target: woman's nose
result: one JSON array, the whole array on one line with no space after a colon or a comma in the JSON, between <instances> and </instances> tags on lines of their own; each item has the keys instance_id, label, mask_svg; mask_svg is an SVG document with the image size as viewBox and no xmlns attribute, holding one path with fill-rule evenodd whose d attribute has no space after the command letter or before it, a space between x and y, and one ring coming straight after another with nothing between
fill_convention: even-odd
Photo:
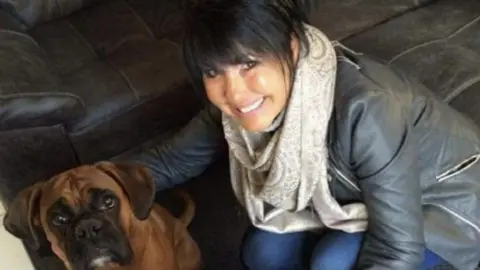
<instances>
[{"instance_id":1,"label":"woman's nose","mask_svg":"<svg viewBox=\"0 0 480 270\"><path fill-rule=\"evenodd\" d=\"M240 100L244 93L246 88L244 80L242 76L237 72L227 72L225 78L225 91L224 89L227 99L228 99L232 102L236 102Z\"/></svg>"}]
</instances>

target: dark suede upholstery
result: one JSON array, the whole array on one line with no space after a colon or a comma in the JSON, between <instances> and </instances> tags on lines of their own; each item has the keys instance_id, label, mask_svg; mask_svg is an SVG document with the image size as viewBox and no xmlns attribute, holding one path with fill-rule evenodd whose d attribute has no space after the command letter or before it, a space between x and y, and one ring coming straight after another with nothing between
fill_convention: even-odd
<instances>
[{"instance_id":1,"label":"dark suede upholstery","mask_svg":"<svg viewBox=\"0 0 480 270\"><path fill-rule=\"evenodd\" d=\"M0 0L0 5L5 9L13 12L19 20L29 27L32 27L38 24L47 22L70 14L82 8L87 7L97 2L106 0L38 0L34 1L28 0Z\"/></svg>"},{"instance_id":2,"label":"dark suede upholstery","mask_svg":"<svg viewBox=\"0 0 480 270\"><path fill-rule=\"evenodd\" d=\"M183 0L47 0L27 1L0 0L0 195L6 206L20 189L76 165L116 158L160 142L186 123L201 107L200 98L188 84L181 54ZM319 27L332 39L339 40L353 49L383 60L417 78L462 112L467 114L480 123L480 70L480 2L475 0L324 0L310 15L313 24ZM208 269L241 269L238 259L238 250L243 233L248 223L245 215L234 199L229 184L227 163L220 161L204 174L186 185L198 204L198 213L191 229L205 255ZM63 269L47 249L30 253L37 269ZM161 192L159 200L167 195Z\"/></svg>"},{"instance_id":3,"label":"dark suede upholstery","mask_svg":"<svg viewBox=\"0 0 480 270\"><path fill-rule=\"evenodd\" d=\"M318 2L318 8L311 11L310 18L311 23L319 28L332 39L340 40L359 34L375 25L380 24L393 18L421 7L426 4L432 2L432 0L382 0L378 1L366 0L363 1L351 0L338 1L334 0L322 0Z\"/></svg>"},{"instance_id":4,"label":"dark suede upholstery","mask_svg":"<svg viewBox=\"0 0 480 270\"><path fill-rule=\"evenodd\" d=\"M431 4L428 8L409 13L401 17L369 30L362 34L346 40L345 44L362 52L373 55L403 70L418 79L442 98L451 103L459 110L467 114L475 120L480 123L480 116L478 107L475 102L480 92L480 2L473 0L444 0Z\"/></svg>"}]
</instances>

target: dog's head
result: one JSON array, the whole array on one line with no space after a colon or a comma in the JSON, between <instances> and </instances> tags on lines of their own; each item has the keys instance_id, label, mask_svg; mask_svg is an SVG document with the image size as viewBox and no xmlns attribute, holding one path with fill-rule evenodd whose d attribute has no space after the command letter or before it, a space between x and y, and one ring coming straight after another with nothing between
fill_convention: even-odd
<instances>
[{"instance_id":1,"label":"dog's head","mask_svg":"<svg viewBox=\"0 0 480 270\"><path fill-rule=\"evenodd\" d=\"M35 248L40 248L42 238L46 238L50 243L52 249L58 257L62 259L67 267L73 269L98 269L131 264L133 254L129 239L129 235L134 227L148 217L154 198L154 185L150 177L144 168L131 164L115 164L108 162L101 162L91 166L82 166L62 173L43 183L39 183L21 191L8 208L4 221L4 225L7 231L30 244Z\"/></svg>"}]
</instances>

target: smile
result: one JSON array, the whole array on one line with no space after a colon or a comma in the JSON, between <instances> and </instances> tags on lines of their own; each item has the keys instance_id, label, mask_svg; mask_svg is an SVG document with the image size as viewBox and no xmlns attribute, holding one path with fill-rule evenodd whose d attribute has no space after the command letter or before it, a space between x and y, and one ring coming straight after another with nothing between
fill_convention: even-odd
<instances>
[{"instance_id":1,"label":"smile","mask_svg":"<svg viewBox=\"0 0 480 270\"><path fill-rule=\"evenodd\" d=\"M244 113L248 113L257 109L262 105L265 98L260 98L262 99L259 99L253 103L245 107L239 109L240 112Z\"/></svg>"}]
</instances>

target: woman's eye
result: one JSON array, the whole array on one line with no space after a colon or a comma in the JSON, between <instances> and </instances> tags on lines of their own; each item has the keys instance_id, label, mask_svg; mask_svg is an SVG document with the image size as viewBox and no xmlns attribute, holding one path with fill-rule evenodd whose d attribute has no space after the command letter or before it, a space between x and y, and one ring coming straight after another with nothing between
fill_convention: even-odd
<instances>
[{"instance_id":1,"label":"woman's eye","mask_svg":"<svg viewBox=\"0 0 480 270\"><path fill-rule=\"evenodd\" d=\"M109 195L105 196L104 196L101 208L101 210L107 210L112 208L115 207L116 203L116 201L114 197Z\"/></svg>"},{"instance_id":2,"label":"woman's eye","mask_svg":"<svg viewBox=\"0 0 480 270\"><path fill-rule=\"evenodd\" d=\"M250 60L252 61L247 61L247 62L243 64L245 68L246 69L250 69L254 67L259 63L256 61Z\"/></svg>"},{"instance_id":3,"label":"woman's eye","mask_svg":"<svg viewBox=\"0 0 480 270\"><path fill-rule=\"evenodd\" d=\"M59 226L63 225L68 224L69 220L69 217L67 215L63 214L57 214L53 217L52 222L52 224L55 226Z\"/></svg>"},{"instance_id":4,"label":"woman's eye","mask_svg":"<svg viewBox=\"0 0 480 270\"><path fill-rule=\"evenodd\" d=\"M217 74L218 73L214 70L212 69L208 69L210 70L207 70L203 72L205 77L211 78L215 77Z\"/></svg>"}]
</instances>

